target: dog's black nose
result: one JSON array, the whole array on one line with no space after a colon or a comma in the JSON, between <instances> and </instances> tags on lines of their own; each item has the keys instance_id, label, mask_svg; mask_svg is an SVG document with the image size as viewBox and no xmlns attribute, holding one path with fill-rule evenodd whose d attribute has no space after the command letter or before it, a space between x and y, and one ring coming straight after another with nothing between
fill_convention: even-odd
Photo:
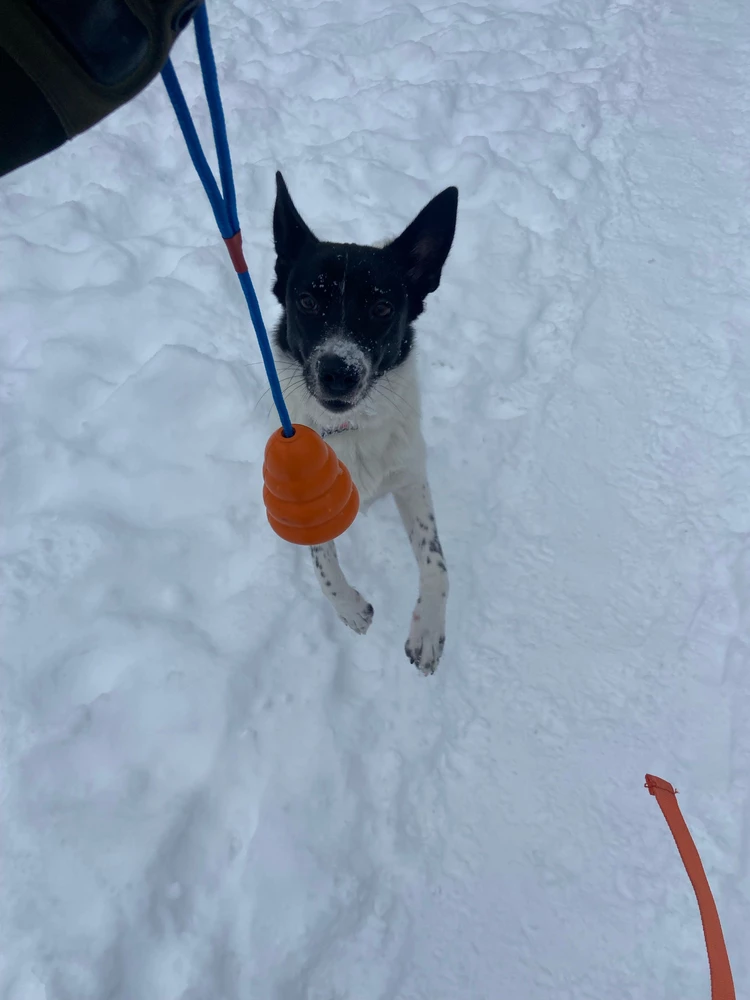
<instances>
[{"instance_id":1,"label":"dog's black nose","mask_svg":"<svg viewBox=\"0 0 750 1000\"><path fill-rule=\"evenodd\" d=\"M360 372L357 366L353 365L340 356L331 354L322 356L318 364L318 377L321 388L327 396L336 398L349 395L356 390L360 382Z\"/></svg>"}]
</instances>

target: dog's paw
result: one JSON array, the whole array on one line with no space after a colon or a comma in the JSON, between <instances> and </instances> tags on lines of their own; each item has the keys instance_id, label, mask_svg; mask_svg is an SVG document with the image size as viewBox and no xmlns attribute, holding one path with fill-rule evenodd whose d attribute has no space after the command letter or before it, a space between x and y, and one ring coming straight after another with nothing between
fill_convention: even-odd
<instances>
[{"instance_id":1,"label":"dog's paw","mask_svg":"<svg viewBox=\"0 0 750 1000\"><path fill-rule=\"evenodd\" d=\"M358 634L363 635L367 632L372 622L374 614L373 606L366 601L357 591L352 589L351 594L347 596L345 600L337 601L336 610L341 620L351 629Z\"/></svg>"},{"instance_id":2,"label":"dog's paw","mask_svg":"<svg viewBox=\"0 0 750 1000\"><path fill-rule=\"evenodd\" d=\"M442 610L431 610L420 601L415 609L412 618L410 633L405 645L405 652L410 661L423 674L427 676L435 672L443 652L445 641L444 614Z\"/></svg>"}]
</instances>

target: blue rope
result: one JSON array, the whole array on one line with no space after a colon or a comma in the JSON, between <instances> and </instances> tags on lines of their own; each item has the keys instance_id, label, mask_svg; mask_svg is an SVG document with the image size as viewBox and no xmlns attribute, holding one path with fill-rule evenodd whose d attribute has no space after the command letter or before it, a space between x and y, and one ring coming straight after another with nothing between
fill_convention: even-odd
<instances>
[{"instance_id":1,"label":"blue rope","mask_svg":"<svg viewBox=\"0 0 750 1000\"><path fill-rule=\"evenodd\" d=\"M172 63L168 60L162 71L162 78L187 145L188 151L207 195L220 232L224 239L230 238L233 234L223 198L204 153L196 130Z\"/></svg>"},{"instance_id":2,"label":"blue rope","mask_svg":"<svg viewBox=\"0 0 750 1000\"><path fill-rule=\"evenodd\" d=\"M208 198L222 238L227 241L240 234L231 159L215 61L211 44L207 12L203 3L194 14L194 25L199 58L215 143L223 193L219 188L204 153L186 101L172 63L169 59L161 74L191 158ZM294 430L282 392L269 340L254 287L248 270L245 264L243 270L236 269L255 331L272 394L285 437L293 436Z\"/></svg>"},{"instance_id":3,"label":"blue rope","mask_svg":"<svg viewBox=\"0 0 750 1000\"><path fill-rule=\"evenodd\" d=\"M226 125L220 93L217 70L210 35L207 11L204 3L196 12L194 26L202 76L211 118L212 129L216 148L223 194L233 235L240 230L236 202L236 197Z\"/></svg>"}]
</instances>

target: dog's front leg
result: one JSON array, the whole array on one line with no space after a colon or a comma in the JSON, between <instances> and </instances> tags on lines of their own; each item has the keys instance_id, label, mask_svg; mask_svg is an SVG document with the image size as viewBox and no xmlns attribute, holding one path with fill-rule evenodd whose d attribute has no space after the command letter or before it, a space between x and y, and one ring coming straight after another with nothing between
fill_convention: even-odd
<instances>
[{"instance_id":1,"label":"dog's front leg","mask_svg":"<svg viewBox=\"0 0 750 1000\"><path fill-rule=\"evenodd\" d=\"M440 659L445 641L445 622L448 591L448 574L438 535L430 490L426 480L419 484L403 488L393 493L418 564L420 580L419 596L412 617L410 632L405 648L408 658L425 675L434 673Z\"/></svg>"},{"instance_id":2,"label":"dog's front leg","mask_svg":"<svg viewBox=\"0 0 750 1000\"><path fill-rule=\"evenodd\" d=\"M366 633L373 619L373 607L349 584L340 568L335 543L331 541L322 545L310 547L316 573L322 590L343 622L358 634Z\"/></svg>"}]
</instances>

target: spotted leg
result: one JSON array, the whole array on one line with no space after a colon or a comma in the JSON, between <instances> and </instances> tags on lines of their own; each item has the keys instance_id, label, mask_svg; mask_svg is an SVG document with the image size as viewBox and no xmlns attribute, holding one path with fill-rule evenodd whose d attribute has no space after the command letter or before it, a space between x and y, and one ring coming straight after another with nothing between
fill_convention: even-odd
<instances>
[{"instance_id":1,"label":"spotted leg","mask_svg":"<svg viewBox=\"0 0 750 1000\"><path fill-rule=\"evenodd\" d=\"M373 608L347 581L340 567L335 544L331 541L322 545L311 547L311 553L316 573L322 590L343 622L358 634L366 633L373 619Z\"/></svg>"},{"instance_id":2,"label":"spotted leg","mask_svg":"<svg viewBox=\"0 0 750 1000\"><path fill-rule=\"evenodd\" d=\"M425 481L417 485L404 488L394 493L396 502L418 564L420 581L419 596L412 617L410 633L405 646L406 653L411 662L425 675L433 674L440 659L445 641L445 628L446 606L449 587L447 570L437 531L435 518L429 486Z\"/></svg>"}]
</instances>

